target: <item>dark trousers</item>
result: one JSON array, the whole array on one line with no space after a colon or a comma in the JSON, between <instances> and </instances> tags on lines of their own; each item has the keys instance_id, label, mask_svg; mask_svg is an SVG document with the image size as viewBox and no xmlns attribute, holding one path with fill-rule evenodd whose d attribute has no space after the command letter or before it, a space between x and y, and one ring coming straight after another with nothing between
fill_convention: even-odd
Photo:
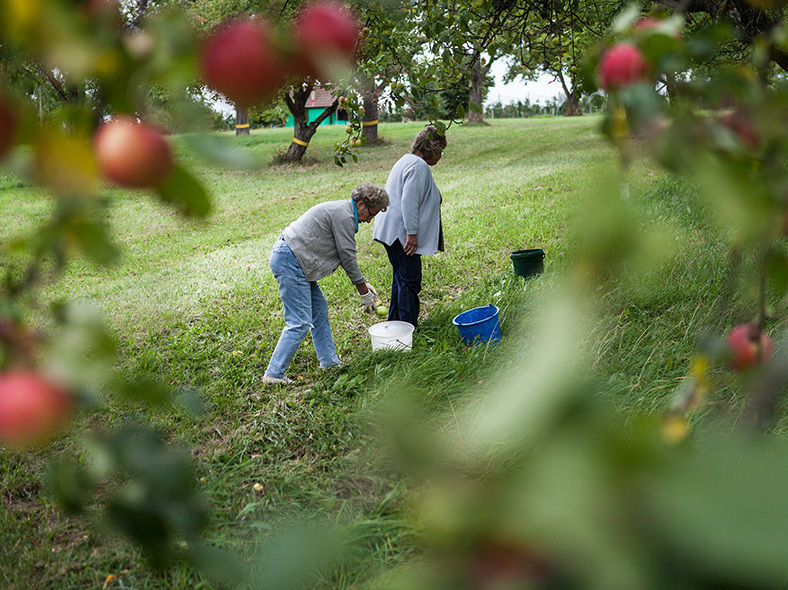
<instances>
[{"instance_id":1,"label":"dark trousers","mask_svg":"<svg viewBox=\"0 0 788 590\"><path fill-rule=\"evenodd\" d=\"M388 320L398 320L408 322L417 327L420 306L419 295L421 290L422 272L421 255L416 254L408 256L404 252L403 246L398 239L391 246L384 244L388 257L393 269L390 307L389 308Z\"/></svg>"}]
</instances>

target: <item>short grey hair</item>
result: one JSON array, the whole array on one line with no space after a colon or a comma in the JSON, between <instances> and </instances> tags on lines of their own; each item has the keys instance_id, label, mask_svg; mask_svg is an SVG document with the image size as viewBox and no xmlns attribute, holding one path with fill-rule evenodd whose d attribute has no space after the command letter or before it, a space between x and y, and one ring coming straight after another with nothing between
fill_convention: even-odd
<instances>
[{"instance_id":1,"label":"short grey hair","mask_svg":"<svg viewBox=\"0 0 788 590\"><path fill-rule=\"evenodd\" d=\"M389 206L390 202L388 193L383 188L368 182L360 182L353 190L351 194L352 200L356 202L364 202L370 211L383 211Z\"/></svg>"},{"instance_id":2,"label":"short grey hair","mask_svg":"<svg viewBox=\"0 0 788 590\"><path fill-rule=\"evenodd\" d=\"M434 125L426 125L416 136L412 145L411 153L418 154L428 157L440 155L447 145L447 141L445 135L440 135Z\"/></svg>"}]
</instances>

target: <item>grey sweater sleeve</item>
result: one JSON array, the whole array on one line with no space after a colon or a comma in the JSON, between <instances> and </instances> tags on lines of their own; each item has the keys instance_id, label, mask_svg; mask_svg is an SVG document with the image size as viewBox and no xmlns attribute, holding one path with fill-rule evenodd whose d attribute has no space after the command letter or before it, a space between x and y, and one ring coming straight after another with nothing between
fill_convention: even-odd
<instances>
[{"instance_id":1,"label":"grey sweater sleeve","mask_svg":"<svg viewBox=\"0 0 788 590\"><path fill-rule=\"evenodd\" d=\"M365 281L357 262L355 234L355 222L353 218L341 217L332 217L331 222L331 227L335 242L338 256L342 267L354 285L363 284Z\"/></svg>"},{"instance_id":2,"label":"grey sweater sleeve","mask_svg":"<svg viewBox=\"0 0 788 590\"><path fill-rule=\"evenodd\" d=\"M420 208L426 192L426 185L427 177L423 168L412 164L403 174L401 205L402 217L405 230L408 235L418 234L419 228Z\"/></svg>"}]
</instances>

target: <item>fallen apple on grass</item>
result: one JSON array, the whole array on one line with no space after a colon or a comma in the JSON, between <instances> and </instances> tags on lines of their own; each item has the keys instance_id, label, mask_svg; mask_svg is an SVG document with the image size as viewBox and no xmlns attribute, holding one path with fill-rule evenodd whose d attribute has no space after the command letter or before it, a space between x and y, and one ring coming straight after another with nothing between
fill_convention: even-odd
<instances>
[{"instance_id":1,"label":"fallen apple on grass","mask_svg":"<svg viewBox=\"0 0 788 590\"><path fill-rule=\"evenodd\" d=\"M379 299L375 301L375 312L378 317L386 317L388 314L388 308L381 303L383 302Z\"/></svg>"}]
</instances>

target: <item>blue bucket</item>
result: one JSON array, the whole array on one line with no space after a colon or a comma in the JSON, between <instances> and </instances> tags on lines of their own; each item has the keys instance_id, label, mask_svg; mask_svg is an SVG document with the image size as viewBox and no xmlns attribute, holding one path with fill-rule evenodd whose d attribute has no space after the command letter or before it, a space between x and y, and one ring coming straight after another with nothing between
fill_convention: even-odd
<instances>
[{"instance_id":1,"label":"blue bucket","mask_svg":"<svg viewBox=\"0 0 788 590\"><path fill-rule=\"evenodd\" d=\"M453 318L452 323L457 326L460 336L466 345L487 343L500 341L502 337L498 318L499 310L495 305L490 305L474 308L459 314Z\"/></svg>"}]
</instances>

